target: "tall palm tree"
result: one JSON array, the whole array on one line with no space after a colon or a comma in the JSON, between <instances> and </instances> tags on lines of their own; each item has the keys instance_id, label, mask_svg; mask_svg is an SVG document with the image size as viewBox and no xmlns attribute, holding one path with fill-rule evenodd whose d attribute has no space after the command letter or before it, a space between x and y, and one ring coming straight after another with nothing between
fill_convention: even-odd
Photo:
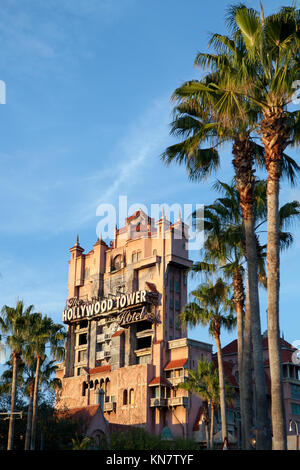
<instances>
[{"instance_id":1,"label":"tall palm tree","mask_svg":"<svg viewBox=\"0 0 300 470\"><path fill-rule=\"evenodd\" d=\"M219 182L215 186L216 189L223 191L224 196L218 199L212 204L205 207L204 214L204 222L202 219L198 225L203 226L206 234L206 239L203 251L203 261L195 263L191 269L195 272L215 272L219 269L222 270L227 279L231 279L233 290L233 297L235 306L237 322L238 354L239 382L240 401L243 444L244 449L248 447L251 417L252 412L251 405L249 398L249 390L244 385L244 381L249 379L244 376L245 371L250 371L249 364L243 364L244 356L244 304L245 300L244 277L245 251L245 234L239 198L239 192L233 185L229 185ZM259 201L261 195L258 188L262 189L260 184L257 181L255 190L256 196L255 201ZM260 276L264 278L263 263L259 258ZM246 343L249 348L251 343L246 339ZM198 223L198 214L194 214ZM245 358L250 357L246 353ZM259 248L258 252L260 256Z\"/></svg>"},{"instance_id":2,"label":"tall palm tree","mask_svg":"<svg viewBox=\"0 0 300 470\"><path fill-rule=\"evenodd\" d=\"M25 309L23 301L19 300L16 305L16 307L3 306L1 311L0 326L2 331L6 336L6 343L11 350L13 365L13 371L11 391L11 401L10 414L8 438L7 450L13 450L15 414L16 389L17 385L17 372L19 363L21 359L25 341L26 327L27 320L33 309L33 305L31 305Z\"/></svg>"},{"instance_id":3,"label":"tall palm tree","mask_svg":"<svg viewBox=\"0 0 300 470\"><path fill-rule=\"evenodd\" d=\"M268 281L268 343L270 363L272 407L273 443L274 449L286 449L286 434L282 384L282 374L280 350L279 297L280 274L279 235L279 187L282 170L282 163L285 150L289 144L299 145L300 115L299 111L292 113L286 109L293 99L295 82L299 77L300 38L299 40L300 16L296 6L281 8L279 12L265 17L262 6L260 12L241 4L231 8L229 16L229 22L233 36L245 45L247 52L247 61L245 65L247 80L236 83L238 92L245 98L259 107L261 116L258 126L258 131L265 150L264 158L268 174L267 192L268 198L268 240L267 259Z\"/></svg>"},{"instance_id":4,"label":"tall palm tree","mask_svg":"<svg viewBox=\"0 0 300 470\"><path fill-rule=\"evenodd\" d=\"M32 429L33 407L35 396L35 376L37 368L37 363L36 350L32 347L32 343L29 343L25 348L23 356L24 363L23 364L23 372L25 383L25 393L29 398L27 417L27 421L25 441L25 450L30 450L30 445ZM39 385L46 386L48 388L60 388L60 380L52 377L57 368L55 365L55 360L49 360L45 354L40 358L39 377ZM40 314L32 314L29 320L28 331L36 331L36 322L39 322L40 318Z\"/></svg>"},{"instance_id":5,"label":"tall palm tree","mask_svg":"<svg viewBox=\"0 0 300 470\"><path fill-rule=\"evenodd\" d=\"M250 286L249 293L250 297L249 304L253 333L256 383L257 406L260 419L258 423L258 448L263 448L267 440L267 417L266 412L267 406L262 347L259 339L261 335L258 289L256 241L254 231L253 206L253 194L255 181L254 174L254 159L260 160L261 148L256 143L251 134L256 125L258 117L258 109L255 104L250 105L248 101L235 92L227 78L238 74L243 65L246 49L243 43L225 38L222 53L217 55L207 54L198 54L195 61L196 65L204 67L208 65L212 68L212 72L208 74L200 81L195 80L187 82L173 93L173 99L178 103L174 110L174 119L171 125L171 133L184 139L179 143L168 147L162 156L163 160L168 164L174 161L180 164L185 164L191 179L204 179L219 167L220 159L216 149L228 141L232 141L233 163L235 174L236 186L240 195L240 203L243 215L248 266L247 267ZM292 178L297 167L292 160L287 158L285 168ZM218 35L213 35L211 45L223 42ZM271 443L269 438L269 448Z\"/></svg>"},{"instance_id":6,"label":"tall palm tree","mask_svg":"<svg viewBox=\"0 0 300 470\"><path fill-rule=\"evenodd\" d=\"M202 261L195 263L192 268L192 272L211 273L221 269L226 277L232 281L237 320L238 336L238 354L240 398L242 421L242 430L244 447L249 446L249 437L252 409L249 394L250 390L249 383L250 361L250 327L247 310L244 320L244 303L245 295L243 282L244 266L246 261L245 244L245 237L242 214L239 202L239 191L235 188L234 183L230 185L218 181L214 186L217 191L222 192L222 197L216 199L213 204L205 206L204 213L194 213L197 225L205 230L206 236L203 252ZM258 258L258 277L262 285L266 288L266 273L265 268L266 246L261 239L264 226L267 220L266 181L256 180L254 190L254 216ZM286 231L296 219L300 220L300 204L297 200L283 205L279 212L280 238L281 250L289 247L293 240L292 234ZM247 327L246 335L244 333L244 322ZM244 341L248 342L245 349ZM248 371L247 376L244 371Z\"/></svg>"},{"instance_id":7,"label":"tall palm tree","mask_svg":"<svg viewBox=\"0 0 300 470\"><path fill-rule=\"evenodd\" d=\"M29 397L29 400L27 416L27 423L25 441L25 450L30 450L30 442L32 425L33 405L34 389L36 366L36 361L30 362L30 364L25 364L24 370L26 387L25 392ZM48 390L51 389L56 390L61 387L61 381L53 376L57 370L57 366L55 364L56 360L49 360L46 356L41 363L39 379L40 385Z\"/></svg>"},{"instance_id":8,"label":"tall palm tree","mask_svg":"<svg viewBox=\"0 0 300 470\"><path fill-rule=\"evenodd\" d=\"M18 390L20 390L23 396L28 397L27 417L27 421L25 443L25 450L30 450L30 439L32 419L32 412L33 398L36 364L36 359L29 359L25 351L23 354L23 359L19 364L17 372L17 380ZM54 360L49 360L47 357L42 361L40 375L40 383L43 388L56 390L57 388L61 388L61 380L53 377L57 369L57 367ZM6 362L7 367L1 376L0 393L11 393L13 373L13 362L11 361Z\"/></svg>"},{"instance_id":9,"label":"tall palm tree","mask_svg":"<svg viewBox=\"0 0 300 470\"><path fill-rule=\"evenodd\" d=\"M222 421L222 436L223 442L227 435L226 413L225 392L224 370L222 358L222 352L220 338L221 328L223 327L230 331L235 326L236 321L233 315L233 304L230 298L230 287L219 277L214 284L209 281L201 285L191 293L194 300L186 305L180 315L180 319L183 326L195 326L199 324L209 327L209 332L215 339L217 350L219 379L220 393L221 423Z\"/></svg>"},{"instance_id":10,"label":"tall palm tree","mask_svg":"<svg viewBox=\"0 0 300 470\"><path fill-rule=\"evenodd\" d=\"M36 361L36 367L34 385L34 389L32 409L32 423L31 428L30 449L35 450L37 415L38 394L40 379L40 371L42 362L46 356L46 346L50 346L50 353L52 357L59 360L63 358L64 353L63 342L65 338L65 334L63 331L63 325L55 324L52 319L46 316L43 317L41 313L35 314L35 315L30 334L30 343L28 349L28 353L35 357Z\"/></svg>"}]
</instances>

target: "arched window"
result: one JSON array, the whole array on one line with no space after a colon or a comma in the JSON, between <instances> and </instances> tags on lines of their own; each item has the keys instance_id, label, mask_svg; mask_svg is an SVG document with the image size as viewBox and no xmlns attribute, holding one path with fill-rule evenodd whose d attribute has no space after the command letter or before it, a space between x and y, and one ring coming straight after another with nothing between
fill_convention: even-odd
<instances>
[{"instance_id":1,"label":"arched window","mask_svg":"<svg viewBox=\"0 0 300 470\"><path fill-rule=\"evenodd\" d=\"M107 399L109 398L110 394L110 381L107 377L106 379L105 382L105 394Z\"/></svg>"},{"instance_id":2,"label":"arched window","mask_svg":"<svg viewBox=\"0 0 300 470\"><path fill-rule=\"evenodd\" d=\"M114 259L113 264L113 268L114 270L118 270L121 269L122 257L121 255L117 255Z\"/></svg>"},{"instance_id":3,"label":"arched window","mask_svg":"<svg viewBox=\"0 0 300 470\"><path fill-rule=\"evenodd\" d=\"M95 385L95 390L99 388L99 382L97 378L95 381L94 387Z\"/></svg>"},{"instance_id":4,"label":"arched window","mask_svg":"<svg viewBox=\"0 0 300 470\"><path fill-rule=\"evenodd\" d=\"M88 387L88 384L85 382L83 382L82 385L82 396L85 396L85 392Z\"/></svg>"},{"instance_id":5,"label":"arched window","mask_svg":"<svg viewBox=\"0 0 300 470\"><path fill-rule=\"evenodd\" d=\"M134 403L134 389L130 389L129 396L129 404L133 405Z\"/></svg>"},{"instance_id":6,"label":"arched window","mask_svg":"<svg viewBox=\"0 0 300 470\"><path fill-rule=\"evenodd\" d=\"M156 256L157 255L157 251L155 248L153 251L153 256Z\"/></svg>"},{"instance_id":7,"label":"arched window","mask_svg":"<svg viewBox=\"0 0 300 470\"><path fill-rule=\"evenodd\" d=\"M137 260L137 254L138 253L134 252L132 254L132 263L135 263Z\"/></svg>"},{"instance_id":8,"label":"arched window","mask_svg":"<svg viewBox=\"0 0 300 470\"><path fill-rule=\"evenodd\" d=\"M93 389L94 385L93 381L92 379L89 383L89 388L92 389Z\"/></svg>"},{"instance_id":9,"label":"arched window","mask_svg":"<svg viewBox=\"0 0 300 470\"><path fill-rule=\"evenodd\" d=\"M128 393L126 389L123 391L123 405L127 405L128 401Z\"/></svg>"},{"instance_id":10,"label":"arched window","mask_svg":"<svg viewBox=\"0 0 300 470\"><path fill-rule=\"evenodd\" d=\"M139 251L137 253L137 261L141 260L141 259L142 255L141 257L142 253L143 252Z\"/></svg>"}]
</instances>

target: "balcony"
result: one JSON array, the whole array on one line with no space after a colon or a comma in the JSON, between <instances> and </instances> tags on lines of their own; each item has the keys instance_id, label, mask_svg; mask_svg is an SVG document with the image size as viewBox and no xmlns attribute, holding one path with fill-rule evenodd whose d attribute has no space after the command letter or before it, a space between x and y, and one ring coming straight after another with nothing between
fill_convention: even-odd
<instances>
[{"instance_id":1,"label":"balcony","mask_svg":"<svg viewBox=\"0 0 300 470\"><path fill-rule=\"evenodd\" d=\"M167 377L167 379L174 387L179 385L179 384L183 383L187 381L187 377L181 376L179 377Z\"/></svg>"},{"instance_id":2,"label":"balcony","mask_svg":"<svg viewBox=\"0 0 300 470\"><path fill-rule=\"evenodd\" d=\"M150 336L153 336L154 334L154 330L150 329L146 329L148 330L144 330L136 333L136 337L138 338L142 338Z\"/></svg>"},{"instance_id":3,"label":"balcony","mask_svg":"<svg viewBox=\"0 0 300 470\"><path fill-rule=\"evenodd\" d=\"M168 398L168 406L173 407L178 406L182 406L186 407L188 404L188 397L182 396L180 397L178 397Z\"/></svg>"},{"instance_id":4,"label":"balcony","mask_svg":"<svg viewBox=\"0 0 300 470\"><path fill-rule=\"evenodd\" d=\"M104 402L104 412L109 412L116 411L116 402L114 397L110 397L110 400L106 402Z\"/></svg>"},{"instance_id":5,"label":"balcony","mask_svg":"<svg viewBox=\"0 0 300 470\"><path fill-rule=\"evenodd\" d=\"M99 360L103 360L104 358L104 351L97 351L96 354L96 359Z\"/></svg>"},{"instance_id":6,"label":"balcony","mask_svg":"<svg viewBox=\"0 0 300 470\"><path fill-rule=\"evenodd\" d=\"M97 343L102 343L106 341L109 341L111 338L111 334L107 333L101 333L103 334L98 334L97 337Z\"/></svg>"},{"instance_id":7,"label":"balcony","mask_svg":"<svg viewBox=\"0 0 300 470\"><path fill-rule=\"evenodd\" d=\"M166 398L159 397L155 398L151 398L150 401L150 407L164 407L168 406L168 399Z\"/></svg>"}]
</instances>

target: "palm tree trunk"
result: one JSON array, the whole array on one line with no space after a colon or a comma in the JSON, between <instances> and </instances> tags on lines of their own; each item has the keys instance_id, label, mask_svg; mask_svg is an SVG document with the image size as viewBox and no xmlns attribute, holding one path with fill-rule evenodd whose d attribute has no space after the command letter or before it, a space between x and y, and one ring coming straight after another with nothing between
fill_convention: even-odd
<instances>
[{"instance_id":1,"label":"palm tree trunk","mask_svg":"<svg viewBox=\"0 0 300 470\"><path fill-rule=\"evenodd\" d=\"M240 403L241 417L242 440L244 441L245 404L244 391L243 366L244 334L244 327L243 323L244 311L244 291L242 273L241 275L240 269L236 269L234 273L233 280L233 284L234 298L236 310L237 320L237 329L238 357L239 384Z\"/></svg>"},{"instance_id":2,"label":"palm tree trunk","mask_svg":"<svg viewBox=\"0 0 300 470\"><path fill-rule=\"evenodd\" d=\"M256 419L257 433L257 449L262 450L271 448L271 440L268 431L267 399L262 346L260 316L258 286L258 277L256 239L254 227L253 198L254 180L253 159L253 144L247 134L239 136L235 141L233 148L234 159L233 162L236 174L236 182L239 193L245 232L245 247L247 262L247 268L249 287L249 308L250 308L254 366L255 378L255 389L257 404L257 415Z\"/></svg>"},{"instance_id":3,"label":"palm tree trunk","mask_svg":"<svg viewBox=\"0 0 300 470\"><path fill-rule=\"evenodd\" d=\"M15 415L14 416L16 397L17 378L18 360L18 356L14 351L13 354L13 368L12 383L11 398L10 417L9 424L8 439L7 450L13 450L14 433Z\"/></svg>"},{"instance_id":4,"label":"palm tree trunk","mask_svg":"<svg viewBox=\"0 0 300 470\"><path fill-rule=\"evenodd\" d=\"M37 414L38 394L38 389L39 381L40 369L41 357L37 355L36 371L34 387L33 403L32 424L32 428L31 441L30 448L31 450L35 450L36 431L37 419Z\"/></svg>"},{"instance_id":5,"label":"palm tree trunk","mask_svg":"<svg viewBox=\"0 0 300 470\"><path fill-rule=\"evenodd\" d=\"M224 374L224 369L223 365L221 345L220 341L220 337L218 333L215 333L215 337L217 349L218 365L219 377L220 399L221 420L222 432L222 441L224 442L225 438L227 438L227 431L226 408L225 391Z\"/></svg>"},{"instance_id":6,"label":"palm tree trunk","mask_svg":"<svg viewBox=\"0 0 300 470\"><path fill-rule=\"evenodd\" d=\"M253 231L253 221L247 220L245 222L246 240L250 239L247 245L247 264L249 284L249 305L251 321L251 333L253 352L253 357L255 381L256 411L256 417L257 439L256 448L259 450L271 450L271 437L268 431L268 408L266 384L263 357L261 328L259 308L258 281L256 247L256 238Z\"/></svg>"},{"instance_id":7,"label":"palm tree trunk","mask_svg":"<svg viewBox=\"0 0 300 470\"><path fill-rule=\"evenodd\" d=\"M243 448L247 450L251 449L250 437L252 420L251 391L252 381L251 358L251 318L249 304L249 288L248 275L247 277L247 282L246 305L245 310L244 333L244 339L243 362L243 374L242 378L243 382L244 398L244 419L242 432L243 436Z\"/></svg>"},{"instance_id":8,"label":"palm tree trunk","mask_svg":"<svg viewBox=\"0 0 300 470\"><path fill-rule=\"evenodd\" d=\"M212 401L211 404L211 414L210 431L210 444L209 446L211 450L214 448L213 435L214 437L214 405Z\"/></svg>"},{"instance_id":9,"label":"palm tree trunk","mask_svg":"<svg viewBox=\"0 0 300 470\"><path fill-rule=\"evenodd\" d=\"M278 209L279 205L279 185L281 174L282 155L289 142L290 134L289 127L285 113L281 108L265 112L264 117L260 123L260 131L261 139L264 145L265 153L265 162L268 173L267 186L268 233L267 236L267 270L268 306L267 310L268 322L268 343L271 381L271 409L273 436L273 446L274 450L287 450L287 445L284 404L283 399L282 374L280 342L279 306L280 270L279 237Z\"/></svg>"},{"instance_id":10,"label":"palm tree trunk","mask_svg":"<svg viewBox=\"0 0 300 470\"><path fill-rule=\"evenodd\" d=\"M205 401L203 403L203 409L204 407L203 413L204 417L206 438L207 443L207 447L209 450L209 412L208 403L209 402Z\"/></svg>"},{"instance_id":11,"label":"palm tree trunk","mask_svg":"<svg viewBox=\"0 0 300 470\"><path fill-rule=\"evenodd\" d=\"M206 421L205 424L206 437L207 445L208 450L210 447L210 442L209 427L209 421Z\"/></svg>"},{"instance_id":12,"label":"palm tree trunk","mask_svg":"<svg viewBox=\"0 0 300 470\"><path fill-rule=\"evenodd\" d=\"M279 251L278 228L278 209L279 181L272 178L268 178L267 188L268 224L267 253L267 267L268 277L267 281L268 293L268 344L270 368L271 386L271 409L273 433L273 446L274 450L286 450L287 446L286 439L285 414L283 398L280 341L279 310L279 284L280 280L279 269Z\"/></svg>"},{"instance_id":13,"label":"palm tree trunk","mask_svg":"<svg viewBox=\"0 0 300 470\"><path fill-rule=\"evenodd\" d=\"M33 402L34 384L31 382L29 385L29 401L27 417L26 437L25 438L25 450L30 450L31 433L32 425L33 404Z\"/></svg>"}]
</instances>

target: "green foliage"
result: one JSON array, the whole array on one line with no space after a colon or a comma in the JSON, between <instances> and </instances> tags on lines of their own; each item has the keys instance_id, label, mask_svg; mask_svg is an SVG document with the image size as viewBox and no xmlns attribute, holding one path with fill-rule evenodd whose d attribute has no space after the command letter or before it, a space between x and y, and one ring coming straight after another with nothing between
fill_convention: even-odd
<instances>
[{"instance_id":1,"label":"green foliage","mask_svg":"<svg viewBox=\"0 0 300 470\"><path fill-rule=\"evenodd\" d=\"M93 444L92 440L90 438L86 437L83 437L80 441L80 439L77 435L75 439L72 439L72 450L90 450Z\"/></svg>"},{"instance_id":2,"label":"green foliage","mask_svg":"<svg viewBox=\"0 0 300 470\"><path fill-rule=\"evenodd\" d=\"M219 336L221 328L222 327L229 331L233 329L236 324L236 320L233 315L234 303L231 298L230 290L230 286L225 283L221 278L218 278L215 283L208 281L202 284L190 294L193 296L194 300L186 305L180 316L180 320L183 326L189 326L194 327L198 325L207 326L209 327L209 331L212 336Z\"/></svg>"},{"instance_id":3,"label":"green foliage","mask_svg":"<svg viewBox=\"0 0 300 470\"><path fill-rule=\"evenodd\" d=\"M131 427L127 430L122 432L112 432L108 441L104 443L102 449L105 450L193 450L200 449L198 445L193 439L174 438L173 441L168 441L162 440L160 436L151 434L141 427Z\"/></svg>"}]
</instances>

